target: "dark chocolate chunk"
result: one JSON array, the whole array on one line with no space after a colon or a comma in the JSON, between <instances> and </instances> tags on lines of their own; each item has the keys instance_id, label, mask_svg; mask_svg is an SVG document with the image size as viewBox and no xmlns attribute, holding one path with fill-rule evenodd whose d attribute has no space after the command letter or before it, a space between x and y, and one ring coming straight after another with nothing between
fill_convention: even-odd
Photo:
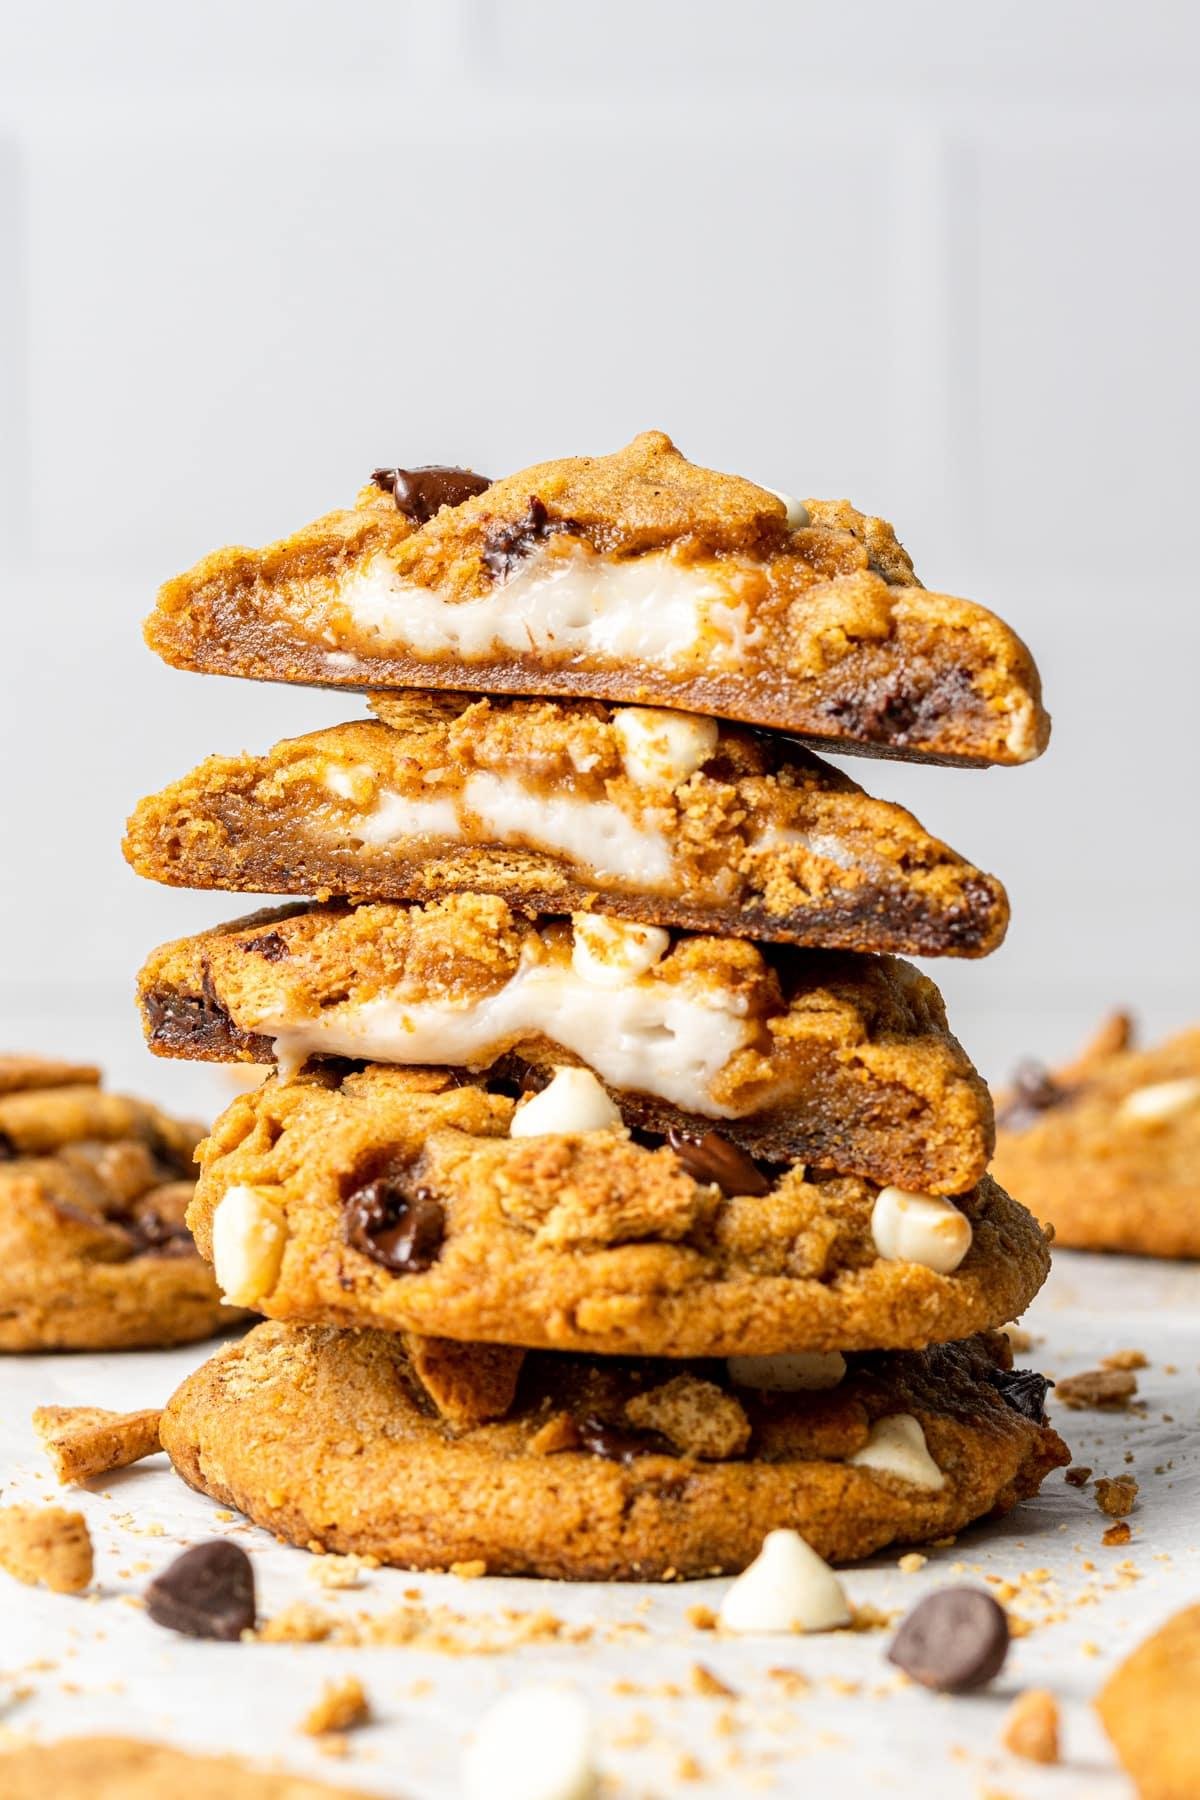
<instances>
[{"instance_id":1,"label":"dark chocolate chunk","mask_svg":"<svg viewBox=\"0 0 1200 1800\"><path fill-rule=\"evenodd\" d=\"M971 1691L991 1681L1003 1666L1008 1651L1009 1630L1006 1612L985 1590L965 1585L942 1589L921 1600L904 1618L887 1653L888 1659L916 1681L929 1688L952 1693Z\"/></svg>"},{"instance_id":2,"label":"dark chocolate chunk","mask_svg":"<svg viewBox=\"0 0 1200 1800\"><path fill-rule=\"evenodd\" d=\"M11 1137L6 1133L0 1130L0 1162L15 1159L19 1153Z\"/></svg>"},{"instance_id":3,"label":"dark chocolate chunk","mask_svg":"<svg viewBox=\"0 0 1200 1800\"><path fill-rule=\"evenodd\" d=\"M190 1232L182 1220L165 1217L150 1205L135 1214L123 1216L118 1220L128 1232L133 1241L135 1254L154 1252L177 1255L190 1253L194 1248L194 1241Z\"/></svg>"},{"instance_id":4,"label":"dark chocolate chunk","mask_svg":"<svg viewBox=\"0 0 1200 1800\"><path fill-rule=\"evenodd\" d=\"M1069 1095L1070 1089L1056 1081L1044 1066L1033 1060L1027 1060L1018 1066L1013 1077L1011 1097L997 1117L997 1124L1007 1129L1022 1130L1035 1122L1045 1112L1061 1104Z\"/></svg>"},{"instance_id":5,"label":"dark chocolate chunk","mask_svg":"<svg viewBox=\"0 0 1200 1800\"><path fill-rule=\"evenodd\" d=\"M392 494L398 510L419 525L425 524L443 507L456 507L468 499L485 491L492 485L491 480L461 467L442 465L427 465L413 468L380 468L373 471L371 479L378 488Z\"/></svg>"},{"instance_id":6,"label":"dark chocolate chunk","mask_svg":"<svg viewBox=\"0 0 1200 1800\"><path fill-rule=\"evenodd\" d=\"M348 1244L384 1267L398 1273L422 1273L436 1262L445 1234L445 1210L426 1187L413 1187L401 1176L385 1176L372 1181L352 1192L345 1201L345 1237Z\"/></svg>"},{"instance_id":7,"label":"dark chocolate chunk","mask_svg":"<svg viewBox=\"0 0 1200 1800\"><path fill-rule=\"evenodd\" d=\"M595 1415L590 1415L575 1424L581 1446L600 1457L627 1465L646 1455L676 1455L674 1448L666 1438L653 1431L639 1431L609 1424Z\"/></svg>"},{"instance_id":8,"label":"dark chocolate chunk","mask_svg":"<svg viewBox=\"0 0 1200 1800\"><path fill-rule=\"evenodd\" d=\"M189 1636L227 1641L237 1640L242 1632L253 1628L256 1620L255 1582L252 1566L245 1551L227 1539L214 1539L195 1545L176 1558L146 1587L146 1610L156 1623Z\"/></svg>"},{"instance_id":9,"label":"dark chocolate chunk","mask_svg":"<svg viewBox=\"0 0 1200 1800\"><path fill-rule=\"evenodd\" d=\"M668 1143L695 1181L718 1184L726 1196L764 1196L771 1191L771 1183L742 1149L716 1132L710 1131L698 1137L672 1128L668 1133Z\"/></svg>"},{"instance_id":10,"label":"dark chocolate chunk","mask_svg":"<svg viewBox=\"0 0 1200 1800\"><path fill-rule=\"evenodd\" d=\"M987 1379L1008 1406L1034 1423L1042 1424L1046 1422L1045 1403L1046 1393L1055 1383L1035 1371L997 1368L988 1372Z\"/></svg>"},{"instance_id":11,"label":"dark chocolate chunk","mask_svg":"<svg viewBox=\"0 0 1200 1800\"><path fill-rule=\"evenodd\" d=\"M544 503L535 495L530 497L527 511L523 518L512 523L498 522L490 527L486 535L482 559L494 579L504 579L539 544L554 534L579 531L577 521L551 518Z\"/></svg>"},{"instance_id":12,"label":"dark chocolate chunk","mask_svg":"<svg viewBox=\"0 0 1200 1800\"><path fill-rule=\"evenodd\" d=\"M273 931L242 942L240 947L244 953L257 953L273 964L290 956L289 946L280 933Z\"/></svg>"}]
</instances>

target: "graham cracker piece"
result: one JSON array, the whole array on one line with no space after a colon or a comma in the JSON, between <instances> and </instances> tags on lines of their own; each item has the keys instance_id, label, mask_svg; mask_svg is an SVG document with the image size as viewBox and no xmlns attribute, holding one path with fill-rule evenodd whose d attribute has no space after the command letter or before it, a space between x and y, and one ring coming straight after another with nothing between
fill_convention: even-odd
<instances>
[{"instance_id":1,"label":"graham cracker piece","mask_svg":"<svg viewBox=\"0 0 1200 1800\"><path fill-rule=\"evenodd\" d=\"M522 1349L492 1344L472 1344L414 1333L403 1333L403 1340L413 1371L442 1416L452 1427L468 1430L492 1420L503 1418L511 1408L525 1354Z\"/></svg>"},{"instance_id":2,"label":"graham cracker piece","mask_svg":"<svg viewBox=\"0 0 1200 1800\"><path fill-rule=\"evenodd\" d=\"M103 1408L47 1406L34 1409L33 1426L50 1460L60 1483L77 1485L115 1469L125 1467L159 1451L160 1409L147 1409L125 1414Z\"/></svg>"},{"instance_id":3,"label":"graham cracker piece","mask_svg":"<svg viewBox=\"0 0 1200 1800\"><path fill-rule=\"evenodd\" d=\"M660 1432L681 1452L707 1460L727 1460L742 1454L749 1442L752 1428L738 1400L710 1382L685 1373L628 1401L623 1416L636 1427Z\"/></svg>"},{"instance_id":4,"label":"graham cracker piece","mask_svg":"<svg viewBox=\"0 0 1200 1800\"><path fill-rule=\"evenodd\" d=\"M0 1510L0 1566L25 1585L43 1585L58 1593L79 1593L89 1586L93 1570L92 1541L83 1515L57 1507L18 1504Z\"/></svg>"}]
</instances>

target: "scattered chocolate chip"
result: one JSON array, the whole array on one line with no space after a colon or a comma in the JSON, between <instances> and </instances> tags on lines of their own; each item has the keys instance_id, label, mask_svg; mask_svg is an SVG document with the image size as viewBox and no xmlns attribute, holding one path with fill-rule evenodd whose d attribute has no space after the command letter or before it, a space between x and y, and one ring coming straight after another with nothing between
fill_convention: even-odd
<instances>
[{"instance_id":1,"label":"scattered chocolate chip","mask_svg":"<svg viewBox=\"0 0 1200 1800\"><path fill-rule=\"evenodd\" d=\"M1032 1060L1027 1060L1019 1065L1014 1073L1010 1099L997 1116L997 1124L1009 1130L1023 1130L1035 1122L1045 1112L1062 1103L1071 1090L1056 1081L1044 1065Z\"/></svg>"},{"instance_id":2,"label":"scattered chocolate chip","mask_svg":"<svg viewBox=\"0 0 1200 1800\"><path fill-rule=\"evenodd\" d=\"M600 1457L627 1465L646 1455L675 1455L676 1451L666 1438L654 1431L638 1431L611 1425L594 1415L590 1415L576 1425L580 1445Z\"/></svg>"},{"instance_id":3,"label":"scattered chocolate chip","mask_svg":"<svg viewBox=\"0 0 1200 1800\"><path fill-rule=\"evenodd\" d=\"M919 1602L903 1619L886 1656L914 1680L929 1688L952 1693L972 1691L992 1680L1004 1665L1009 1643L1009 1627L1004 1609L984 1590L966 1585L941 1589Z\"/></svg>"},{"instance_id":4,"label":"scattered chocolate chip","mask_svg":"<svg viewBox=\"0 0 1200 1800\"><path fill-rule=\"evenodd\" d=\"M1036 1424L1046 1423L1045 1402L1046 1393L1055 1384L1035 1371L997 1368L988 1372L987 1379L1010 1408Z\"/></svg>"},{"instance_id":5,"label":"scattered chocolate chip","mask_svg":"<svg viewBox=\"0 0 1200 1800\"><path fill-rule=\"evenodd\" d=\"M1070 1466L1065 1472L1064 1479L1067 1484L1077 1488L1085 1487L1093 1474L1090 1466Z\"/></svg>"},{"instance_id":6,"label":"scattered chocolate chip","mask_svg":"<svg viewBox=\"0 0 1200 1800\"><path fill-rule=\"evenodd\" d=\"M257 953L273 964L290 956L289 947L285 939L278 932L272 931L242 942L240 947L244 953Z\"/></svg>"},{"instance_id":7,"label":"scattered chocolate chip","mask_svg":"<svg viewBox=\"0 0 1200 1800\"><path fill-rule=\"evenodd\" d=\"M17 1149L12 1139L7 1133L0 1131L0 1162L15 1159L18 1154Z\"/></svg>"},{"instance_id":8,"label":"scattered chocolate chip","mask_svg":"<svg viewBox=\"0 0 1200 1800\"><path fill-rule=\"evenodd\" d=\"M544 503L536 495L530 496L527 512L523 518L514 522L497 522L487 532L481 559L495 580L503 579L540 543L555 534L579 530L578 522L572 520L551 518Z\"/></svg>"},{"instance_id":9,"label":"scattered chocolate chip","mask_svg":"<svg viewBox=\"0 0 1200 1800\"><path fill-rule=\"evenodd\" d=\"M420 1273L430 1268L438 1257L445 1233L445 1210L426 1187L411 1188L402 1177L379 1178L352 1192L345 1201L345 1238L350 1245L384 1267L398 1273Z\"/></svg>"},{"instance_id":10,"label":"scattered chocolate chip","mask_svg":"<svg viewBox=\"0 0 1200 1800\"><path fill-rule=\"evenodd\" d=\"M763 1196L771 1192L771 1184L750 1157L736 1145L716 1132L710 1131L698 1137L673 1128L668 1133L668 1143L695 1181L717 1184L726 1196Z\"/></svg>"},{"instance_id":11,"label":"scattered chocolate chip","mask_svg":"<svg viewBox=\"0 0 1200 1800\"><path fill-rule=\"evenodd\" d=\"M154 1622L188 1636L233 1641L256 1623L255 1577L247 1552L225 1538L198 1543L179 1556L150 1583L145 1592L146 1608Z\"/></svg>"},{"instance_id":12,"label":"scattered chocolate chip","mask_svg":"<svg viewBox=\"0 0 1200 1800\"><path fill-rule=\"evenodd\" d=\"M419 525L425 524L443 507L456 507L468 499L485 491L492 485L490 479L458 466L427 465L410 469L396 468L379 468L372 472L371 481L383 491L391 493L399 511Z\"/></svg>"}]
</instances>

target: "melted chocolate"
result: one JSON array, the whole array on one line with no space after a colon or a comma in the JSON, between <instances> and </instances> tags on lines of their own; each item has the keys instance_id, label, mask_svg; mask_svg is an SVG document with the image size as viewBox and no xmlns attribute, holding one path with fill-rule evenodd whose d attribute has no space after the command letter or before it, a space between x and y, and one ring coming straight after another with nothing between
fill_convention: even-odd
<instances>
[{"instance_id":1,"label":"melted chocolate","mask_svg":"<svg viewBox=\"0 0 1200 1800\"><path fill-rule=\"evenodd\" d=\"M671 1128L666 1139L687 1171L696 1181L717 1184L726 1196L764 1196L771 1191L771 1184L751 1158L735 1144L712 1130L699 1137Z\"/></svg>"},{"instance_id":2,"label":"melted chocolate","mask_svg":"<svg viewBox=\"0 0 1200 1800\"><path fill-rule=\"evenodd\" d=\"M998 1368L988 1371L987 1379L1011 1409L1036 1424L1046 1423L1045 1402L1046 1393L1054 1384L1039 1373L1029 1370L1008 1370Z\"/></svg>"},{"instance_id":3,"label":"melted chocolate","mask_svg":"<svg viewBox=\"0 0 1200 1800\"><path fill-rule=\"evenodd\" d=\"M240 948L245 953L257 953L273 964L288 957L290 953L286 940L277 932L273 931L241 942Z\"/></svg>"},{"instance_id":4,"label":"melted chocolate","mask_svg":"<svg viewBox=\"0 0 1200 1800\"><path fill-rule=\"evenodd\" d=\"M18 1154L15 1144L8 1134L0 1130L0 1162L16 1159Z\"/></svg>"},{"instance_id":5,"label":"melted chocolate","mask_svg":"<svg viewBox=\"0 0 1200 1800\"><path fill-rule=\"evenodd\" d=\"M372 472L372 482L383 491L391 493L399 511L418 525L426 524L442 507L455 507L492 486L490 479L460 467L443 465L427 465L410 469L398 468L379 468Z\"/></svg>"},{"instance_id":6,"label":"melted chocolate","mask_svg":"<svg viewBox=\"0 0 1200 1800\"><path fill-rule=\"evenodd\" d=\"M379 1264L395 1273L421 1273L434 1266L445 1236L445 1210L426 1187L412 1188L403 1175L383 1176L353 1191L345 1200L344 1231L347 1243Z\"/></svg>"},{"instance_id":7,"label":"melted chocolate","mask_svg":"<svg viewBox=\"0 0 1200 1800\"><path fill-rule=\"evenodd\" d=\"M572 520L551 518L543 501L535 495L529 497L527 512L523 518L514 522L498 522L489 528L481 558L495 580L504 579L541 543L554 534L579 531L578 523Z\"/></svg>"},{"instance_id":8,"label":"melted chocolate","mask_svg":"<svg viewBox=\"0 0 1200 1800\"><path fill-rule=\"evenodd\" d=\"M1068 1097L1070 1090L1058 1082L1043 1065L1033 1060L1029 1060L1019 1065L1013 1078L1011 1099L997 1117L997 1124L1009 1130L1022 1130L1034 1123L1045 1112L1059 1105Z\"/></svg>"},{"instance_id":9,"label":"melted chocolate","mask_svg":"<svg viewBox=\"0 0 1200 1800\"><path fill-rule=\"evenodd\" d=\"M575 1423L581 1446L603 1458L627 1465L646 1455L675 1455L674 1449L667 1439L652 1431L637 1431L607 1423L595 1415L591 1415Z\"/></svg>"}]
</instances>

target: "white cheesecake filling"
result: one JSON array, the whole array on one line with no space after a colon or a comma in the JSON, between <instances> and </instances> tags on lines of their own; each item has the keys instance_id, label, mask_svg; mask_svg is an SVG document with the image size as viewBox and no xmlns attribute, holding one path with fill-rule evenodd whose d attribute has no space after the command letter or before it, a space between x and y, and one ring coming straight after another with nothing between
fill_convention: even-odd
<instances>
[{"instance_id":1,"label":"white cheesecake filling","mask_svg":"<svg viewBox=\"0 0 1200 1800\"><path fill-rule=\"evenodd\" d=\"M644 887L667 884L673 875L674 859L668 838L660 831L639 824L613 802L531 791L519 778L480 771L471 775L457 793L410 798L384 788L372 808L356 818L348 834L365 844L383 848L411 837L430 836L454 843L487 841L526 846L565 858L598 878L619 878ZM335 767L326 774L326 786L340 798L350 798L350 776Z\"/></svg>"},{"instance_id":2,"label":"white cheesecake filling","mask_svg":"<svg viewBox=\"0 0 1200 1800\"><path fill-rule=\"evenodd\" d=\"M577 1055L614 1088L650 1094L702 1115L717 1118L737 1116L712 1098L712 1084L735 1052L746 1042L753 1028L736 1009L736 997L715 991L708 1002L679 984L647 976L602 992L567 963L527 957L504 987L471 1002L407 1000L402 992L327 1009L317 1017L299 1019L282 1010L250 1016L240 1008L235 1022L243 1028L272 1036L282 1078L288 1079L310 1055L334 1055L386 1063L485 1066L506 1044L536 1032Z\"/></svg>"},{"instance_id":3,"label":"white cheesecake filling","mask_svg":"<svg viewBox=\"0 0 1200 1800\"><path fill-rule=\"evenodd\" d=\"M720 577L658 551L616 562L580 547L575 551L533 554L493 591L471 600L448 602L437 591L401 580L386 557L376 556L344 585L339 596L358 632L371 636L381 651L396 650L423 656L451 655L462 661L483 661L506 652L568 660L574 656L687 670L700 666L720 673L740 670L753 635L742 590L753 571L751 565L722 564Z\"/></svg>"}]
</instances>

